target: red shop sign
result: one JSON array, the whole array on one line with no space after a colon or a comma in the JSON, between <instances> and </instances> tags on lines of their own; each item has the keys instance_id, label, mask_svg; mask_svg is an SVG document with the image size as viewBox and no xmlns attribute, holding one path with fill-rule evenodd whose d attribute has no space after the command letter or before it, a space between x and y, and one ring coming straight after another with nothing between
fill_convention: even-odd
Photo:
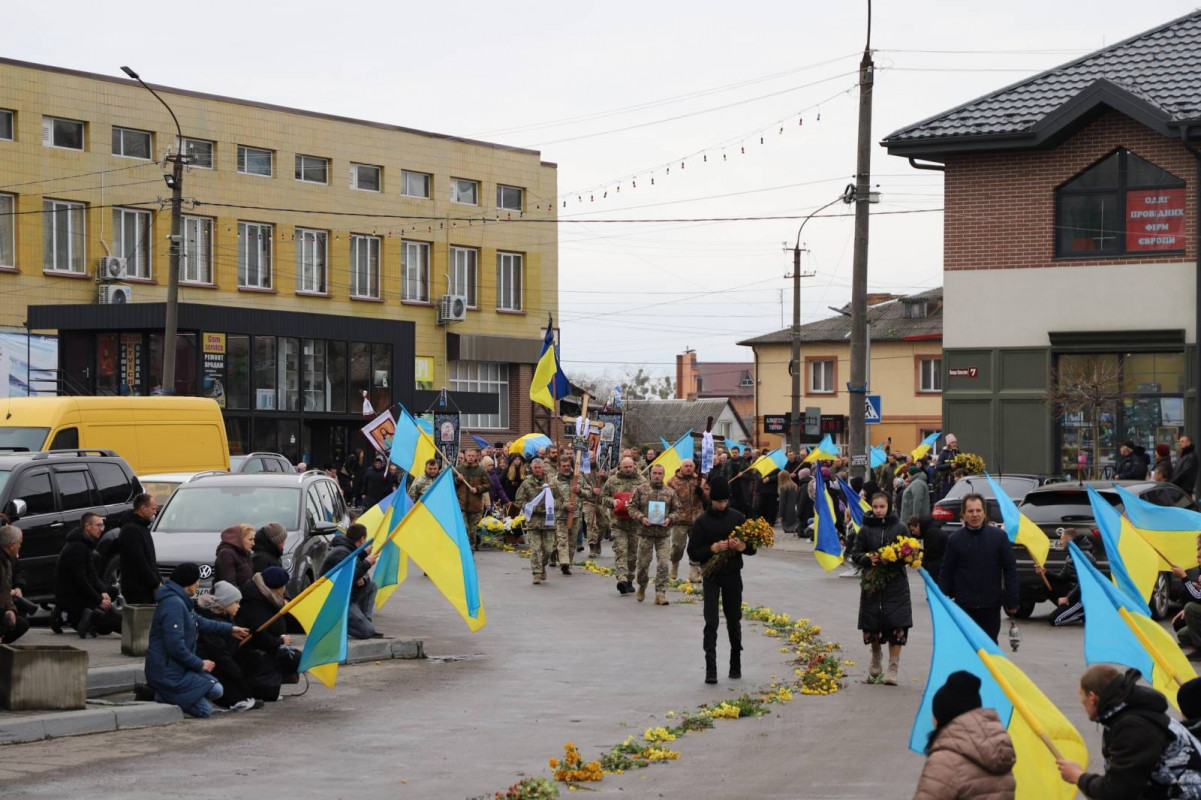
<instances>
[{"instance_id":1,"label":"red shop sign","mask_svg":"<svg viewBox=\"0 0 1201 800\"><path fill-rule=\"evenodd\" d=\"M1126 193L1126 251L1131 252L1164 251L1180 251L1185 249L1185 188L1131 190Z\"/></svg>"}]
</instances>

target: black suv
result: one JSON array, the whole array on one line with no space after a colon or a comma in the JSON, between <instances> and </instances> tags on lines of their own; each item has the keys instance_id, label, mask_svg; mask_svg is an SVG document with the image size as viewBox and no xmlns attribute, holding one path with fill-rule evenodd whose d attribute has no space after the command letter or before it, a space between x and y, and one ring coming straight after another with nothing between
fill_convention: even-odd
<instances>
[{"instance_id":1,"label":"black suv","mask_svg":"<svg viewBox=\"0 0 1201 800\"><path fill-rule=\"evenodd\" d=\"M1049 573L1059 571L1068 553L1060 546L1058 529L1069 527L1090 532L1098 567L1108 575L1108 560L1093 513L1086 487L1090 486L1120 513L1125 509L1120 497L1113 487L1116 483L1140 498L1156 505L1181 507L1198 510L1197 505L1188 494L1172 484L1143 481L1127 481L1098 480L1094 481L1050 484L1030 492L1020 506L1020 511L1046 533L1052 544L1045 567ZM1029 617L1037 603L1049 599L1045 585L1034 570L1034 563L1023 546L1014 545L1020 584L1019 617ZM1184 593L1183 585L1169 572L1161 572L1148 605L1155 619L1163 619L1169 614L1171 601L1181 599Z\"/></svg>"},{"instance_id":2,"label":"black suv","mask_svg":"<svg viewBox=\"0 0 1201 800\"><path fill-rule=\"evenodd\" d=\"M132 507L132 500L142 489L127 461L108 450L56 450L37 452L0 450L0 508L23 532L24 539L20 556L20 562L26 585L25 594L33 602L48 602L53 599L55 563L67 535L77 525L81 516L89 511L104 515L107 529L117 525L120 517Z\"/></svg>"}]
</instances>

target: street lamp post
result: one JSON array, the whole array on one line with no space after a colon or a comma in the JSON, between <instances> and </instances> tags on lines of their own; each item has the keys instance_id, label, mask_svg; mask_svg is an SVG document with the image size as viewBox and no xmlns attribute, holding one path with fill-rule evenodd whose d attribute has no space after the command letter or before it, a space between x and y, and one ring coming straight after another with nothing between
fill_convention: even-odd
<instances>
[{"instance_id":1,"label":"street lamp post","mask_svg":"<svg viewBox=\"0 0 1201 800\"><path fill-rule=\"evenodd\" d=\"M120 69L153 95L169 112L177 130L177 143L174 154L170 154L165 158L173 163L173 170L168 180L172 193L172 208L167 298L164 325L162 384L164 393L174 393L175 387L177 334L178 330L178 292L180 263L182 244L182 223L181 218L183 169L187 160L183 153L183 136L177 117L169 105L127 65Z\"/></svg>"}]
</instances>

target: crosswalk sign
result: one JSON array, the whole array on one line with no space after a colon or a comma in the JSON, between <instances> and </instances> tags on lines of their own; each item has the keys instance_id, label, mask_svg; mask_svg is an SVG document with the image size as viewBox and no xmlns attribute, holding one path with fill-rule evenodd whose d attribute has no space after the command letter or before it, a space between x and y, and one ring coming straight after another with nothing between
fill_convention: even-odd
<instances>
[{"instance_id":1,"label":"crosswalk sign","mask_svg":"<svg viewBox=\"0 0 1201 800\"><path fill-rule=\"evenodd\" d=\"M865 420L865 424L879 424L881 421L881 395L866 395Z\"/></svg>"}]
</instances>

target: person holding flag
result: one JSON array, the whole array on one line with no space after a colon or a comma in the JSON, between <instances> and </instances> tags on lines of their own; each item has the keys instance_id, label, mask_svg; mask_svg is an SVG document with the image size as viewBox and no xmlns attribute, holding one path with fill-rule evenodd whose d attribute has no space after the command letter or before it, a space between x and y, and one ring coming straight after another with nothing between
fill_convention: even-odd
<instances>
[{"instance_id":1,"label":"person holding flag","mask_svg":"<svg viewBox=\"0 0 1201 800\"><path fill-rule=\"evenodd\" d=\"M368 573L378 558L378 553L367 553L362 546L367 538L367 528L362 523L353 523L347 529L347 533L334 536L322 566L321 576L329 574L347 557L355 557L353 588L351 592L348 614L348 633L353 639L382 638L383 634L376 631L373 624L375 598L378 588Z\"/></svg>"}]
</instances>

